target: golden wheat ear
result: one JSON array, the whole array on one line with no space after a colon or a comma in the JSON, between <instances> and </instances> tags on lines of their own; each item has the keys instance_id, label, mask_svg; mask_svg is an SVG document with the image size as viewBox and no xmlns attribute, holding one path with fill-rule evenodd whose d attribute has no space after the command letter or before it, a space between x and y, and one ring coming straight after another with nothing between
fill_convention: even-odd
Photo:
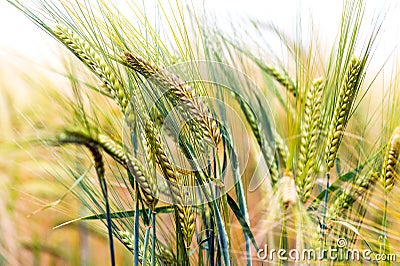
<instances>
[{"instance_id":1,"label":"golden wheat ear","mask_svg":"<svg viewBox=\"0 0 400 266\"><path fill-rule=\"evenodd\" d=\"M397 171L400 147L400 127L397 127L392 134L389 143L387 147L385 158L382 167L381 182L386 192L390 192L394 185L396 176L399 176Z\"/></svg>"},{"instance_id":2,"label":"golden wheat ear","mask_svg":"<svg viewBox=\"0 0 400 266\"><path fill-rule=\"evenodd\" d=\"M90 43L85 40L72 30L61 25L57 25L53 30L53 32L58 39L67 47L83 62L89 67L102 82L107 93L113 96L114 100L116 101L125 117L125 118L129 126L133 125L134 115L127 92L124 88L122 82L117 77L109 66L93 47Z\"/></svg>"},{"instance_id":3,"label":"golden wheat ear","mask_svg":"<svg viewBox=\"0 0 400 266\"><path fill-rule=\"evenodd\" d=\"M195 90L185 82L180 80L178 77L158 67L138 56L133 55L125 51L124 57L128 67L154 82L167 92L171 92L175 98L179 100L195 119L203 131L203 135L206 141L214 145L218 145L221 140L221 134L219 125L208 108L204 101L197 96Z\"/></svg>"},{"instance_id":4,"label":"golden wheat ear","mask_svg":"<svg viewBox=\"0 0 400 266\"><path fill-rule=\"evenodd\" d=\"M135 158L119 144L106 135L94 133L89 133L84 130L78 129L67 129L59 138L61 142L72 142L91 143L100 147L114 159L125 167L126 169L130 171L134 179L139 185L139 189L147 206L153 210L156 206L158 201L158 189L156 181L153 176L150 176L140 162Z\"/></svg>"},{"instance_id":5,"label":"golden wheat ear","mask_svg":"<svg viewBox=\"0 0 400 266\"><path fill-rule=\"evenodd\" d=\"M159 241L156 241L156 245L158 250L157 257L157 261L161 264L155 264L158 265L176 265L176 260L171 250ZM132 233L128 231L119 231L118 234L121 239L121 241L129 250L133 252L134 250L134 237ZM139 241L139 260L144 262L143 257L142 248L143 244ZM151 260L149 254L146 254L146 260L145 260L150 266Z\"/></svg>"}]
</instances>

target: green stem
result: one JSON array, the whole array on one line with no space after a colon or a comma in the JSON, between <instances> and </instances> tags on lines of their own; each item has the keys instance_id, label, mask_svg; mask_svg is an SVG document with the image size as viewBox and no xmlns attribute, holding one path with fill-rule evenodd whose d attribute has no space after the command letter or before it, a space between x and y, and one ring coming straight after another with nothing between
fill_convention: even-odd
<instances>
[{"instance_id":1,"label":"green stem","mask_svg":"<svg viewBox=\"0 0 400 266\"><path fill-rule=\"evenodd\" d=\"M280 249L283 250L288 250L287 228L287 207L285 206L283 206L284 210L282 216L282 223L280 239ZM289 264L287 260L283 260L280 258L279 257L278 264L280 266Z\"/></svg>"},{"instance_id":2,"label":"green stem","mask_svg":"<svg viewBox=\"0 0 400 266\"><path fill-rule=\"evenodd\" d=\"M142 263L143 266L145 266L147 261L147 247L149 240L150 235L150 231L151 227L149 226L147 226L145 234L143 250ZM151 211L149 211L149 216L151 215Z\"/></svg>"},{"instance_id":3,"label":"green stem","mask_svg":"<svg viewBox=\"0 0 400 266\"><path fill-rule=\"evenodd\" d=\"M139 201L138 194L139 192L137 188L136 191L136 199L135 208L134 227L134 266L138 266L139 264Z\"/></svg>"},{"instance_id":4,"label":"green stem","mask_svg":"<svg viewBox=\"0 0 400 266\"><path fill-rule=\"evenodd\" d=\"M151 222L152 220L152 241L151 258L151 265L154 266L155 266L156 262L155 251L157 238L156 237L156 212L152 213Z\"/></svg>"},{"instance_id":5,"label":"green stem","mask_svg":"<svg viewBox=\"0 0 400 266\"><path fill-rule=\"evenodd\" d=\"M321 241L323 241L323 247L325 243L326 223L326 219L328 200L329 195L330 179L330 175L329 171L326 175L326 187L324 199L323 217L322 226L321 236Z\"/></svg>"}]
</instances>

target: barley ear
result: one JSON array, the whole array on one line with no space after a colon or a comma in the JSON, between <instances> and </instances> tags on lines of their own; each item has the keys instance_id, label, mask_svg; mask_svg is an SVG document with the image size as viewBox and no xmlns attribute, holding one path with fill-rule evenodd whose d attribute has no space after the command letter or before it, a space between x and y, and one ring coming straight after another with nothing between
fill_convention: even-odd
<instances>
[{"instance_id":1,"label":"barley ear","mask_svg":"<svg viewBox=\"0 0 400 266\"><path fill-rule=\"evenodd\" d=\"M315 173L315 169L317 161L317 148L320 126L321 105L322 97L322 91L324 86L322 78L314 79L313 85L306 95L303 119L301 125L301 135L299 153L297 164L297 170L296 181L298 192L303 202L307 201L311 194L314 185Z\"/></svg>"},{"instance_id":2,"label":"barley ear","mask_svg":"<svg viewBox=\"0 0 400 266\"><path fill-rule=\"evenodd\" d=\"M281 167L285 167L289 157L289 151L288 147L285 142L281 135L275 130L273 133L275 142L275 149L276 147L277 156L279 156L279 159Z\"/></svg>"},{"instance_id":3,"label":"barley ear","mask_svg":"<svg viewBox=\"0 0 400 266\"><path fill-rule=\"evenodd\" d=\"M162 139L160 135L152 125L150 121L147 121L145 125L146 140L149 144L151 148L151 152L155 154L156 161L168 182L168 184L172 199L177 211L179 223L181 227L187 247L191 244L194 232L195 222L195 214L192 206L189 205L192 203L185 198L185 194L182 189L182 185L185 185L178 173L175 166L171 162L164 147Z\"/></svg>"},{"instance_id":4,"label":"barley ear","mask_svg":"<svg viewBox=\"0 0 400 266\"><path fill-rule=\"evenodd\" d=\"M128 151L124 151L123 147L105 134L89 133L80 129L66 129L64 133L59 138L61 142L91 143L100 147L115 160L119 163L123 165L126 169L130 171L134 179L139 185L139 189L144 201L149 208L153 209L156 207L158 200L158 189L156 181L152 176L150 176L140 162L135 158Z\"/></svg>"},{"instance_id":5,"label":"barley ear","mask_svg":"<svg viewBox=\"0 0 400 266\"><path fill-rule=\"evenodd\" d=\"M296 87L294 83L287 75L283 74L281 74L275 67L268 65L266 65L262 68L266 69L264 70L273 77L274 77L276 81L282 85L284 87L285 87L289 94L294 95L292 96L297 97Z\"/></svg>"},{"instance_id":6,"label":"barley ear","mask_svg":"<svg viewBox=\"0 0 400 266\"><path fill-rule=\"evenodd\" d=\"M235 94L235 97L240 106L253 133L260 148L265 160L266 160L269 172L271 178L272 184L276 184L278 180L279 176L278 170L274 156L275 156L274 152L272 148L262 136L260 130L260 126L256 116L250 105L238 94ZM276 143L276 148L282 160L286 160L288 156L288 152L287 147L279 134L275 130L274 136Z\"/></svg>"},{"instance_id":7,"label":"barley ear","mask_svg":"<svg viewBox=\"0 0 400 266\"><path fill-rule=\"evenodd\" d=\"M108 93L112 95L114 99L118 104L127 121L128 125L133 125L133 111L127 95L127 91L125 91L121 82L116 76L110 67L92 46L90 43L81 37L74 31L58 24L53 30L54 35L67 47L83 62L95 73L102 82Z\"/></svg>"},{"instance_id":8,"label":"barley ear","mask_svg":"<svg viewBox=\"0 0 400 266\"><path fill-rule=\"evenodd\" d=\"M105 151L109 154L116 158L128 169L139 186L139 189L142 195L143 199L145 203L150 209L154 210L158 202L159 193L156 178L148 172L138 160L134 158L132 154L127 151L124 151L123 147L104 134L98 134L98 142Z\"/></svg>"},{"instance_id":9,"label":"barley ear","mask_svg":"<svg viewBox=\"0 0 400 266\"><path fill-rule=\"evenodd\" d=\"M128 67L132 68L135 71L154 82L158 85L170 95L172 93L176 99L178 99L194 118L202 129L206 141L216 146L221 140L221 134L219 125L213 116L206 104L196 94L194 89L176 76L158 67L138 56L133 55L127 52L124 55Z\"/></svg>"},{"instance_id":10,"label":"barley ear","mask_svg":"<svg viewBox=\"0 0 400 266\"><path fill-rule=\"evenodd\" d=\"M400 147L400 127L397 127L393 132L386 150L386 155L382 167L381 182L386 192L390 192L394 185L395 180L398 175L398 163Z\"/></svg>"},{"instance_id":11,"label":"barley ear","mask_svg":"<svg viewBox=\"0 0 400 266\"><path fill-rule=\"evenodd\" d=\"M156 244L158 251L156 255L157 256L156 261L157 265L176 265L176 260L173 253L171 252L172 251L159 241L157 241ZM134 248L134 237L132 233L128 231L119 231L118 233L120 237L121 241L129 250L133 252ZM142 261L143 259L142 247L143 243L139 242L139 260ZM149 255L147 255L146 260L149 264L150 263L150 259Z\"/></svg>"},{"instance_id":12,"label":"barley ear","mask_svg":"<svg viewBox=\"0 0 400 266\"><path fill-rule=\"evenodd\" d=\"M362 67L361 62L357 58L353 57L348 67L343 81L341 86L334 110L332 121L329 131L326 145L325 160L327 171L328 173L333 166L336 157L350 114L350 112L357 94L360 80Z\"/></svg>"}]
</instances>

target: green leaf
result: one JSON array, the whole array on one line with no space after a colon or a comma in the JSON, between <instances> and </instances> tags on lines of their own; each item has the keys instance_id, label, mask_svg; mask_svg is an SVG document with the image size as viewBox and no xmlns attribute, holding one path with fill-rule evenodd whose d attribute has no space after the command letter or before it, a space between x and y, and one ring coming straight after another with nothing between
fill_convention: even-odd
<instances>
[{"instance_id":1,"label":"green leaf","mask_svg":"<svg viewBox=\"0 0 400 266\"><path fill-rule=\"evenodd\" d=\"M353 170L348 172L345 174L339 177L336 181L332 183L328 189L329 194L331 195L331 193L339 189L341 189L344 182L348 182L354 179L364 168L367 165L375 159L380 153L380 151L376 153L370 158ZM325 193L326 193L326 189L322 191L321 191L319 195L314 199L310 205L307 210L310 211L314 210L317 206L318 202L319 202L324 199Z\"/></svg>"},{"instance_id":2,"label":"green leaf","mask_svg":"<svg viewBox=\"0 0 400 266\"><path fill-rule=\"evenodd\" d=\"M235 201L234 200L228 193L227 196L228 203L231 209L234 213L239 222L242 227L242 230L247 234L254 246L257 251L259 250L258 246L256 242L249 226L246 221L246 220Z\"/></svg>"},{"instance_id":3,"label":"green leaf","mask_svg":"<svg viewBox=\"0 0 400 266\"><path fill-rule=\"evenodd\" d=\"M52 229L56 229L70 224L75 222L89 220L95 220L106 219L106 215L107 214L103 213L102 214L98 214L82 217L68 221L57 226ZM133 210L129 210L127 211L123 211L110 213L110 217L113 219L120 219L130 217L134 217L135 211ZM158 214L164 213L170 213L174 211L174 207L172 206L161 206L163 207L158 207L153 211ZM144 212L148 212L148 209L140 209L139 212L139 216L143 215Z\"/></svg>"}]
</instances>

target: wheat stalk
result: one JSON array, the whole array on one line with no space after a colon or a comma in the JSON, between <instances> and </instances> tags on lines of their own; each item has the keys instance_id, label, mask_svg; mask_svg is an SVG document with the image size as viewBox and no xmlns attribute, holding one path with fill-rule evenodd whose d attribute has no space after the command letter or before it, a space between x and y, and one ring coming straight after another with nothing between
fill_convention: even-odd
<instances>
[{"instance_id":1,"label":"wheat stalk","mask_svg":"<svg viewBox=\"0 0 400 266\"><path fill-rule=\"evenodd\" d=\"M320 127L321 103L322 99L323 83L322 78L314 79L313 85L307 93L305 103L303 120L301 126L301 136L299 152L299 156L297 164L297 173L296 180L298 192L303 202L306 202L310 196L314 185L313 179L315 178L313 175L316 165L317 144Z\"/></svg>"},{"instance_id":2,"label":"wheat stalk","mask_svg":"<svg viewBox=\"0 0 400 266\"><path fill-rule=\"evenodd\" d=\"M164 88L168 92L172 92L175 97L182 103L193 116L199 124L203 131L205 140L215 145L219 143L221 139L221 135L219 126L207 106L202 100L198 98L194 89L181 80L176 76L163 70L139 57L126 52L124 55L128 65L132 69L158 84L162 88Z\"/></svg>"},{"instance_id":3,"label":"wheat stalk","mask_svg":"<svg viewBox=\"0 0 400 266\"><path fill-rule=\"evenodd\" d=\"M334 111L326 145L325 159L327 171L328 173L333 166L344 132L346 126L350 115L351 108L356 97L358 89L358 83L360 79L361 73L362 68L361 63L357 58L353 57L348 67L342 84L339 93L334 110Z\"/></svg>"},{"instance_id":4,"label":"wheat stalk","mask_svg":"<svg viewBox=\"0 0 400 266\"><path fill-rule=\"evenodd\" d=\"M397 127L392 134L389 143L387 147L385 158L382 167L382 171L380 179L383 186L386 192L390 192L394 185L395 179L398 175L396 167L398 161L400 149L400 127Z\"/></svg>"}]
</instances>

